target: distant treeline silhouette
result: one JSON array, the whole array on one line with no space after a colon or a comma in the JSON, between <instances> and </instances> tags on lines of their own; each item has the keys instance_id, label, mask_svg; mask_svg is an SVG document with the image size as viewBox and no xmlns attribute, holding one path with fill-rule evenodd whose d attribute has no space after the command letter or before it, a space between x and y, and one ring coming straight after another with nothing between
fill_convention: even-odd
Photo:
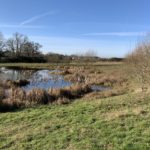
<instances>
[{"instance_id":1,"label":"distant treeline silhouette","mask_svg":"<svg viewBox=\"0 0 150 150\"><path fill-rule=\"evenodd\" d=\"M22 34L18 33L14 33L11 38L5 39L4 38L2 33L0 33L0 62L6 63L13 62L33 62L42 63L46 62L55 63L60 63L79 62L85 62L108 61L122 61L122 58L111 58L109 59L97 57L95 52L93 51L88 51L83 55L72 55L68 56L68 55L57 54L53 53L43 54L41 50L42 46L42 45L36 42L32 41L26 36Z\"/></svg>"}]
</instances>

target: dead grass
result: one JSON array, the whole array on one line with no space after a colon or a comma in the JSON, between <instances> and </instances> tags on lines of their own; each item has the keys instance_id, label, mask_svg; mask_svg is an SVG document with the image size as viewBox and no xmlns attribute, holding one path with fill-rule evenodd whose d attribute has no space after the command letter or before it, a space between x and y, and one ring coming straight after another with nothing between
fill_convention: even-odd
<instances>
[{"instance_id":1,"label":"dead grass","mask_svg":"<svg viewBox=\"0 0 150 150\"><path fill-rule=\"evenodd\" d=\"M61 97L63 98L58 98L60 99L56 100L56 104L60 105L64 104L62 105L69 104L70 103L70 99L65 98L67 97Z\"/></svg>"},{"instance_id":2,"label":"dead grass","mask_svg":"<svg viewBox=\"0 0 150 150\"><path fill-rule=\"evenodd\" d=\"M25 101L26 99L26 93L23 89L19 88L12 88L11 91L11 98L17 100L18 99L22 101Z\"/></svg>"},{"instance_id":3,"label":"dead grass","mask_svg":"<svg viewBox=\"0 0 150 150\"><path fill-rule=\"evenodd\" d=\"M71 67L67 70L71 73L64 76L65 80L68 80L75 83L84 83L90 85L99 85L112 87L116 87L129 86L127 85L128 83L127 76L125 70L126 69L112 67L108 67L108 69L107 71L106 69L107 67L90 67L90 69L87 65L87 67Z\"/></svg>"},{"instance_id":4,"label":"dead grass","mask_svg":"<svg viewBox=\"0 0 150 150\"><path fill-rule=\"evenodd\" d=\"M125 118L132 115L132 116L135 115L137 116L142 115L146 115L146 111L143 109L145 108L143 108L139 106L140 107L133 108L132 110L126 109L118 111L116 111L105 113L103 117L106 118L104 119L108 121L116 119L117 118Z\"/></svg>"},{"instance_id":5,"label":"dead grass","mask_svg":"<svg viewBox=\"0 0 150 150\"><path fill-rule=\"evenodd\" d=\"M66 104L70 103L73 99L78 98L80 98L86 94L92 91L90 87L87 85L78 84L67 88L59 89L49 89L48 91L41 89L32 89L31 91L27 92L20 88L12 88L10 93L9 97L1 100L0 107L2 111L13 110L20 108L28 107L37 105L46 104L53 104L51 103L60 104ZM3 96L3 93L0 95Z\"/></svg>"},{"instance_id":6,"label":"dead grass","mask_svg":"<svg viewBox=\"0 0 150 150\"><path fill-rule=\"evenodd\" d=\"M92 92L92 88L91 90L90 86L86 85L78 84L74 84L76 85L72 85L72 86L61 89L51 89L49 90L49 94L54 96L55 98L56 96L56 99L60 98L65 97L69 99L73 99L82 97L83 95L88 93Z\"/></svg>"},{"instance_id":7,"label":"dead grass","mask_svg":"<svg viewBox=\"0 0 150 150\"><path fill-rule=\"evenodd\" d=\"M30 93L27 93L26 99L32 104L47 104L49 101L49 96L47 92L45 90L41 89L32 89L32 90L28 92Z\"/></svg>"},{"instance_id":8,"label":"dead grass","mask_svg":"<svg viewBox=\"0 0 150 150\"><path fill-rule=\"evenodd\" d=\"M125 94L126 92L126 90L124 89L109 89L111 90L97 92L93 92L86 95L83 97L86 98L88 100L89 99L90 101L92 97L93 100L93 98L95 99L99 99L111 97Z\"/></svg>"},{"instance_id":9,"label":"dead grass","mask_svg":"<svg viewBox=\"0 0 150 150\"><path fill-rule=\"evenodd\" d=\"M63 76L68 75L72 73L67 69L64 70L60 72L57 73L60 75L65 75Z\"/></svg>"}]
</instances>

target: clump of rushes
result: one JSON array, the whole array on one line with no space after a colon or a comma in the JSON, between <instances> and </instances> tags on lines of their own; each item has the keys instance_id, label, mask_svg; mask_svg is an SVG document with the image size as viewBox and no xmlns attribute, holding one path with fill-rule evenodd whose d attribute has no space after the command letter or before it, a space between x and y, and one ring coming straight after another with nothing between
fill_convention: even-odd
<instances>
[{"instance_id":1,"label":"clump of rushes","mask_svg":"<svg viewBox=\"0 0 150 150\"><path fill-rule=\"evenodd\" d=\"M52 95L57 99L64 97L68 99L73 99L82 97L83 95L88 93L91 92L92 92L92 91L91 87L87 85L77 84L76 85L72 85L72 86L61 89L53 89L49 90L49 94Z\"/></svg>"},{"instance_id":2,"label":"clump of rushes","mask_svg":"<svg viewBox=\"0 0 150 150\"><path fill-rule=\"evenodd\" d=\"M2 99L0 102L0 111L4 111L15 110L15 109L28 107L43 104L52 104L50 103L59 104L66 104L70 103L73 99L82 97L83 95L88 93L92 91L92 89L87 85L77 84L70 87L68 87L61 89L51 89L47 91L42 89L32 89L31 91L27 92L26 93L23 89L14 87L11 89L11 93L9 96L11 97L3 99L4 97L3 92L5 91L0 91L0 98Z\"/></svg>"},{"instance_id":3,"label":"clump of rushes","mask_svg":"<svg viewBox=\"0 0 150 150\"><path fill-rule=\"evenodd\" d=\"M12 100L13 99L5 99L7 100L2 101L4 100L0 101L0 112L12 111L13 110L20 108L19 106L18 108L18 103L17 102Z\"/></svg>"},{"instance_id":4,"label":"clump of rushes","mask_svg":"<svg viewBox=\"0 0 150 150\"><path fill-rule=\"evenodd\" d=\"M60 105L64 104L62 105L69 104L70 103L70 99L63 97L61 98L59 98L56 102L56 104Z\"/></svg>"},{"instance_id":5,"label":"clump of rushes","mask_svg":"<svg viewBox=\"0 0 150 150\"><path fill-rule=\"evenodd\" d=\"M12 88L12 93L11 91L12 97L11 95L12 99L16 100L17 99L18 99L22 101L25 101L26 99L26 93L23 89L19 88Z\"/></svg>"},{"instance_id":6,"label":"clump of rushes","mask_svg":"<svg viewBox=\"0 0 150 150\"><path fill-rule=\"evenodd\" d=\"M58 99L64 97L71 99L73 98L70 91L68 89L64 88L60 89L53 89L49 90L49 94L53 96L54 97L56 98L54 99Z\"/></svg>"},{"instance_id":7,"label":"clump of rushes","mask_svg":"<svg viewBox=\"0 0 150 150\"><path fill-rule=\"evenodd\" d=\"M0 101L0 112L15 111L13 110L24 108L27 106L25 101L21 101L20 99L6 98L8 99L4 99Z\"/></svg>"},{"instance_id":8,"label":"clump of rushes","mask_svg":"<svg viewBox=\"0 0 150 150\"><path fill-rule=\"evenodd\" d=\"M69 87L72 95L75 97L79 97L83 96L83 95L88 93L91 92L92 92L92 91L91 87L87 85L77 84L75 85L74 85L70 87Z\"/></svg>"},{"instance_id":9,"label":"clump of rushes","mask_svg":"<svg viewBox=\"0 0 150 150\"><path fill-rule=\"evenodd\" d=\"M33 89L30 91L29 92L27 95L26 99L32 104L47 104L48 103L50 98L51 98L45 90L41 89Z\"/></svg>"}]
</instances>

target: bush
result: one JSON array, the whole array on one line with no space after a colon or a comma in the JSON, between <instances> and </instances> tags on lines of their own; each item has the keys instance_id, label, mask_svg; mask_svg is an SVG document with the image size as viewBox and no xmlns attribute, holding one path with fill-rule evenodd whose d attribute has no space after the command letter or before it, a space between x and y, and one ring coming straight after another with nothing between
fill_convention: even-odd
<instances>
[{"instance_id":1,"label":"bush","mask_svg":"<svg viewBox=\"0 0 150 150\"><path fill-rule=\"evenodd\" d=\"M137 46L135 50L130 54L127 56L126 61L129 67L129 71L130 75L132 75L135 80L136 78L136 82L139 83L139 84L142 89L142 91L144 91L148 88L150 81L150 74L149 76L150 72L150 42L148 41L144 41L146 42L143 42Z\"/></svg>"}]
</instances>

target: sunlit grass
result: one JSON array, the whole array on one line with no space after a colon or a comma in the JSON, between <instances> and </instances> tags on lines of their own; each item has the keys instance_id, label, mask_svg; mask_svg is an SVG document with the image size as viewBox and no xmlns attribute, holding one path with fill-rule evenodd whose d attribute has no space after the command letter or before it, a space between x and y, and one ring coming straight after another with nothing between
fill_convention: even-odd
<instances>
[{"instance_id":1,"label":"sunlit grass","mask_svg":"<svg viewBox=\"0 0 150 150\"><path fill-rule=\"evenodd\" d=\"M82 149L91 150L108 149L112 150L121 149L129 149L144 150L150 149L150 138L149 140L150 132L150 100L149 95L144 95L139 93L138 95L132 94L128 94L111 98L101 99L93 99L86 101L86 99L78 100L68 105L63 105L41 106L35 108L31 108L9 113L0 113L0 149L41 149L50 150L71 149L84 150Z\"/></svg>"}]
</instances>

